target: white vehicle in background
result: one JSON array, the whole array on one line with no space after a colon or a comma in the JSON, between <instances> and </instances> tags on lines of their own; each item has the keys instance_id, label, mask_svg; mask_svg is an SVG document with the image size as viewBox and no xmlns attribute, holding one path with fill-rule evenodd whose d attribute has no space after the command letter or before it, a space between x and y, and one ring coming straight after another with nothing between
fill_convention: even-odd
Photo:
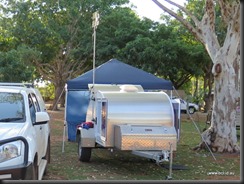
<instances>
[{"instance_id":1,"label":"white vehicle in background","mask_svg":"<svg viewBox=\"0 0 244 184\"><path fill-rule=\"evenodd\" d=\"M187 113L188 110L189 114L193 114L197 111L199 110L199 106L197 104L188 102L182 99L177 97L173 97L172 100L178 100L180 101L181 111L181 112L186 113Z\"/></svg>"},{"instance_id":2,"label":"white vehicle in background","mask_svg":"<svg viewBox=\"0 0 244 184\"><path fill-rule=\"evenodd\" d=\"M49 123L50 117L46 111L45 104L38 90L34 88L31 84L13 83L0 83L0 180L41 180L47 168L47 166L50 161L50 130Z\"/></svg>"}]
</instances>

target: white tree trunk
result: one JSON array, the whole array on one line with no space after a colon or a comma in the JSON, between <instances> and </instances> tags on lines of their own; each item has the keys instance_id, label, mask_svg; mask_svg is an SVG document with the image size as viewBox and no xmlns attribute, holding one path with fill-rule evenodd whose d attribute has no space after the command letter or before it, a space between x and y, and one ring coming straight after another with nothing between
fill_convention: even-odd
<instances>
[{"instance_id":1,"label":"white tree trunk","mask_svg":"<svg viewBox=\"0 0 244 184\"><path fill-rule=\"evenodd\" d=\"M214 65L213 66L212 72L214 76L214 96L213 111L210 128L203 133L203 136L210 147L213 151L222 152L237 152L240 150L237 143L236 124L236 105L240 99L240 37L238 16L236 20L229 20L227 32L224 44L215 54L215 56L212 56Z\"/></svg>"},{"instance_id":2,"label":"white tree trunk","mask_svg":"<svg viewBox=\"0 0 244 184\"><path fill-rule=\"evenodd\" d=\"M213 0L206 0L205 12L200 22L199 20L185 8L169 0L164 0L167 2L179 8L191 18L194 24L191 24L182 17L167 8L157 0L151 0L162 9L177 19L204 45L213 63L213 67L212 71L214 75L214 96L213 111L211 121L211 125L202 135L204 141L198 147L205 147L205 141L214 152L236 152L240 150L237 143L236 126L236 105L240 99L240 2L236 0L229 1L225 0L216 1L219 3L221 10L221 14L224 22L228 26L225 41L222 47L219 44L215 30L215 4Z\"/></svg>"}]
</instances>

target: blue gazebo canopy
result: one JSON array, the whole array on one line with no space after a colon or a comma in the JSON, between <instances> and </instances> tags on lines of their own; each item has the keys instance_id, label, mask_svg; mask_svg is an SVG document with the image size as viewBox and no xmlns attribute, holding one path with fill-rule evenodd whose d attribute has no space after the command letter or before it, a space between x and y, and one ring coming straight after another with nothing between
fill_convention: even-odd
<instances>
[{"instance_id":1,"label":"blue gazebo canopy","mask_svg":"<svg viewBox=\"0 0 244 184\"><path fill-rule=\"evenodd\" d=\"M140 85L144 88L142 89L157 90L155 89L171 90L173 89L173 85L171 81L160 78L157 77L150 73L144 71L135 67L131 66L116 59L111 59L105 63L95 68L95 84L131 84ZM93 70L91 70L75 78L68 81L67 82L67 89L70 90L83 90L88 89L88 84L92 84L93 82Z\"/></svg>"}]
</instances>

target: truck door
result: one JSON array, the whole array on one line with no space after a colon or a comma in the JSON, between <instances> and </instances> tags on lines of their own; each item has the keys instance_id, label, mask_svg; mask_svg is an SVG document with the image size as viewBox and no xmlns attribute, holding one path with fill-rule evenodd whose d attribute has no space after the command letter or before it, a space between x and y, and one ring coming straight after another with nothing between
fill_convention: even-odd
<instances>
[{"instance_id":1,"label":"truck door","mask_svg":"<svg viewBox=\"0 0 244 184\"><path fill-rule=\"evenodd\" d=\"M37 149L39 157L38 158L38 162L45 154L45 148L47 143L45 142L47 141L43 141L43 136L45 135L44 130L45 132L43 125L41 124L37 124L35 125L36 118L35 114L36 112L40 112L40 106L35 95L36 94L30 94L28 95L29 105L30 113L32 121L33 127L34 125L34 130L33 135L37 144Z\"/></svg>"}]
</instances>

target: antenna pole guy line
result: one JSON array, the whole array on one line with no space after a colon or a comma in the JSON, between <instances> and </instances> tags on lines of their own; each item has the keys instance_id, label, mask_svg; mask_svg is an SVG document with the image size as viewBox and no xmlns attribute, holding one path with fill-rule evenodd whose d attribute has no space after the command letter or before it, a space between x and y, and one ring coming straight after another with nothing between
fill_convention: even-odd
<instances>
[{"instance_id":1,"label":"antenna pole guy line","mask_svg":"<svg viewBox=\"0 0 244 184\"><path fill-rule=\"evenodd\" d=\"M194 125L198 132L201 137L201 138L204 142L208 149L210 153L214 159L215 161L216 159L216 158L208 145L206 141L202 135L199 129L196 124L196 123L193 119L191 115L189 113L187 109L187 113ZM178 97L180 97L178 93L174 87L174 89Z\"/></svg>"}]
</instances>

